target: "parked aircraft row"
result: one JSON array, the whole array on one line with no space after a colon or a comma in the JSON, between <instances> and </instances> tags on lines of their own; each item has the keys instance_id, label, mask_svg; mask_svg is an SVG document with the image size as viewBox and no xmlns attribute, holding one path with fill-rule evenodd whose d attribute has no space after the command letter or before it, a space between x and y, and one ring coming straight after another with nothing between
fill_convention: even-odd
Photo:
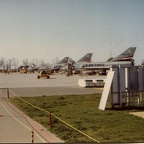
<instances>
[{"instance_id":1,"label":"parked aircraft row","mask_svg":"<svg viewBox=\"0 0 144 144\"><path fill-rule=\"evenodd\" d=\"M36 71L40 72L42 70L51 71L51 73L56 72L57 72L63 67L69 63L73 64L72 65L76 63L76 62L69 57L66 57L64 58L59 62L53 65L50 65L50 64L46 66L38 67L36 65L32 64L33 65L20 66L18 69L18 71L22 70L21 74L22 73L26 73L28 72L32 73L33 71L33 74L35 70ZM92 53L88 53L80 59L79 58L78 62L91 62Z\"/></svg>"},{"instance_id":2,"label":"parked aircraft row","mask_svg":"<svg viewBox=\"0 0 144 144\"><path fill-rule=\"evenodd\" d=\"M72 59L70 57L66 57L61 60L61 61L56 64L52 65L48 65L44 67L38 67L35 65L20 66L19 69L25 69L27 73L28 72L32 72L36 71L47 70L51 71L51 73L56 72L68 72L87 71L91 71L98 70L102 71L103 74L106 74L106 70L110 69L110 67L115 66L124 66L129 67L134 65L134 62L133 57L135 53L136 49L136 47L130 47L127 49L115 58L109 62L91 62L92 54L93 53L88 53L81 58L76 62Z\"/></svg>"},{"instance_id":3,"label":"parked aircraft row","mask_svg":"<svg viewBox=\"0 0 144 144\"><path fill-rule=\"evenodd\" d=\"M129 47L128 49L123 52L111 61L109 62L89 62L87 61L83 62L79 62L79 61L72 65L72 70L75 71L79 71L94 70L101 70L103 74L106 74L106 70L110 69L110 67L115 66L121 66L130 67L134 65L134 62L133 57L135 53L136 47ZM60 71L67 71L67 72L69 71L69 67L68 64L66 65L62 67L61 67Z\"/></svg>"}]
</instances>

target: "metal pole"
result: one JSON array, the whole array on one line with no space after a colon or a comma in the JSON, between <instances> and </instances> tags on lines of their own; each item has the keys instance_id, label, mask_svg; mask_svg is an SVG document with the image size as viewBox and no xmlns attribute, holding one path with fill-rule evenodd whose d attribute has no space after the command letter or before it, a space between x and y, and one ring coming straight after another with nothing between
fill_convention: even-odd
<instances>
[{"instance_id":1,"label":"metal pole","mask_svg":"<svg viewBox=\"0 0 144 144\"><path fill-rule=\"evenodd\" d=\"M34 131L32 129L32 143L34 143Z\"/></svg>"},{"instance_id":2,"label":"metal pole","mask_svg":"<svg viewBox=\"0 0 144 144\"><path fill-rule=\"evenodd\" d=\"M7 92L8 98L9 100L9 89L7 87Z\"/></svg>"},{"instance_id":3,"label":"metal pole","mask_svg":"<svg viewBox=\"0 0 144 144\"><path fill-rule=\"evenodd\" d=\"M122 99L121 86L121 66L119 65L118 78L119 91L119 96L120 104L120 108L122 108Z\"/></svg>"},{"instance_id":4,"label":"metal pole","mask_svg":"<svg viewBox=\"0 0 144 144\"><path fill-rule=\"evenodd\" d=\"M50 112L49 117L50 126L52 129L52 116Z\"/></svg>"}]
</instances>

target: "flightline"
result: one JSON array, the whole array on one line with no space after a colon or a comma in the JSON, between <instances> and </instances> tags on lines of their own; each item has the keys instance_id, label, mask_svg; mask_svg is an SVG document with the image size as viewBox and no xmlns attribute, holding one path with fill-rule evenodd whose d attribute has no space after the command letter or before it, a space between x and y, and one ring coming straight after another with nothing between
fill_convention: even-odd
<instances>
[{"instance_id":1,"label":"flightline","mask_svg":"<svg viewBox=\"0 0 144 144\"><path fill-rule=\"evenodd\" d=\"M48 114L50 114L57 119L63 123L70 127L74 130L80 133L90 139L98 143L101 143L99 141L86 134L74 127L63 120L58 117L52 113L50 113L50 112L36 106L26 101L15 94L10 90L8 91L10 92L15 96L26 103L33 107L38 109L39 110L40 110Z\"/></svg>"}]
</instances>

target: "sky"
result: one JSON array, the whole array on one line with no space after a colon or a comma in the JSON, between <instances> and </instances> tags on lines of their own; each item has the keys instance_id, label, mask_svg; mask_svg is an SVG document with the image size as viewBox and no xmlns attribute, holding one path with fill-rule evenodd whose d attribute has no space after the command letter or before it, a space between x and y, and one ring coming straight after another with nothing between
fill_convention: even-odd
<instances>
[{"instance_id":1,"label":"sky","mask_svg":"<svg viewBox=\"0 0 144 144\"><path fill-rule=\"evenodd\" d=\"M39 59L49 63L53 63L56 57L60 60L66 57L70 57L74 60L77 61L87 53L93 53L92 60L93 62L97 62L106 61L110 56L115 57L121 53L125 50L130 47L137 47L137 49L134 58L136 64L140 64L144 58L144 0L0 0L0 59L4 57L4 58L9 59L13 58L18 59L20 63L25 59L32 60Z\"/></svg>"}]
</instances>

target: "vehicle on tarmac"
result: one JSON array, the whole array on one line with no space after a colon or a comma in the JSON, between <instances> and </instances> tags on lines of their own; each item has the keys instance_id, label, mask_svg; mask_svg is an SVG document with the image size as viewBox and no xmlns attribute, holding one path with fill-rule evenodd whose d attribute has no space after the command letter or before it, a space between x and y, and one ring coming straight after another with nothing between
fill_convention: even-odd
<instances>
[{"instance_id":1,"label":"vehicle on tarmac","mask_svg":"<svg viewBox=\"0 0 144 144\"><path fill-rule=\"evenodd\" d=\"M26 73L25 74L27 73L27 69L23 68L21 70L20 68L20 72L19 70L20 74Z\"/></svg>"},{"instance_id":2,"label":"vehicle on tarmac","mask_svg":"<svg viewBox=\"0 0 144 144\"><path fill-rule=\"evenodd\" d=\"M37 75L37 79L44 78L45 78L49 79L50 77L50 73L49 73L45 70L44 70L40 71L41 72Z\"/></svg>"},{"instance_id":3,"label":"vehicle on tarmac","mask_svg":"<svg viewBox=\"0 0 144 144\"><path fill-rule=\"evenodd\" d=\"M9 74L11 70L9 69L11 68L7 68L3 70L3 73L8 74Z\"/></svg>"}]
</instances>

